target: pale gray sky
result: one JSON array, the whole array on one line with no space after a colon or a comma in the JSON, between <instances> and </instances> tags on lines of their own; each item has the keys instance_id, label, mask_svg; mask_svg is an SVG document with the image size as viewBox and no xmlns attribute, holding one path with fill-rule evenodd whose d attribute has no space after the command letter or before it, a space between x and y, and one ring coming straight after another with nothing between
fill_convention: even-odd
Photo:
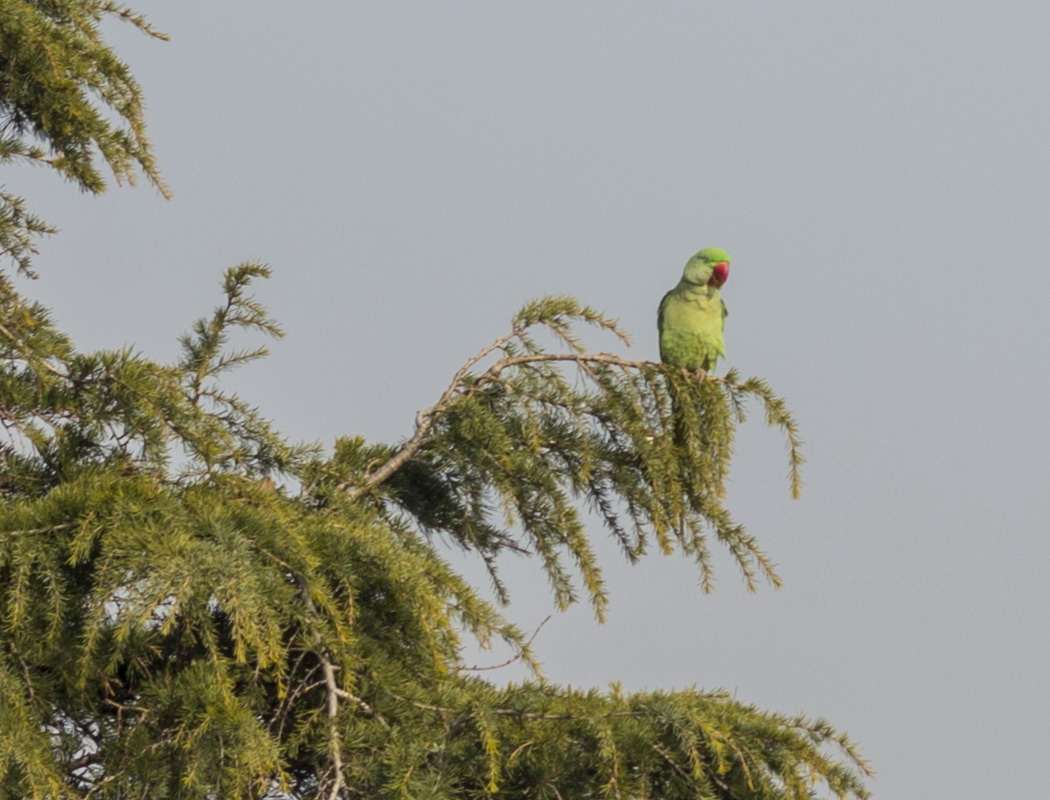
<instances>
[{"instance_id":1,"label":"pale gray sky","mask_svg":"<svg viewBox=\"0 0 1050 800\"><path fill-rule=\"evenodd\" d=\"M735 259L727 288L729 364L770 381L798 415L809 459L803 500L789 501L782 441L756 418L742 430L730 506L780 564L787 588L748 595L724 558L718 592L702 597L688 562L657 557L627 569L604 547L613 597L610 622L597 628L585 606L550 621L537 642L550 678L579 685L727 687L760 707L825 716L860 742L876 768L875 796L908 800L967 797L1043 798L1050 725L1046 569L1050 554L1050 433L1047 318L1050 191L1050 6L1040 2L727 3L529 2L135 3L173 42L153 42L114 25L114 38L146 89L153 142L176 197L165 203L148 187L85 198L40 170L11 172L4 181L64 232L44 245L38 283L22 287L49 306L85 349L134 343L152 356L173 357L178 334L217 302L220 272L243 259L268 262L276 276L257 291L289 333L268 361L239 373L235 383L295 438L330 442L341 433L394 441L409 432L415 410L433 401L462 361L505 330L510 314L529 297L566 292L617 317L637 339L631 357L656 358L655 308L690 254L708 244L726 248ZM545 585L533 569L512 563L516 621L532 629L549 608Z\"/></svg>"}]
</instances>

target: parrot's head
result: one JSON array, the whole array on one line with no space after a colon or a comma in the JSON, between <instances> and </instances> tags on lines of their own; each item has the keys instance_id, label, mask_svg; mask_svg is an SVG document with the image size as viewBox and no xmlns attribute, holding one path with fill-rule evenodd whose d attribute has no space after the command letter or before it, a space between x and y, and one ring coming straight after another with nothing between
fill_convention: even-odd
<instances>
[{"instance_id":1,"label":"parrot's head","mask_svg":"<svg viewBox=\"0 0 1050 800\"><path fill-rule=\"evenodd\" d=\"M728 279L730 260L728 253L720 248L703 248L687 262L684 272L684 278L687 282L699 285L709 285L715 288L721 287Z\"/></svg>"}]
</instances>

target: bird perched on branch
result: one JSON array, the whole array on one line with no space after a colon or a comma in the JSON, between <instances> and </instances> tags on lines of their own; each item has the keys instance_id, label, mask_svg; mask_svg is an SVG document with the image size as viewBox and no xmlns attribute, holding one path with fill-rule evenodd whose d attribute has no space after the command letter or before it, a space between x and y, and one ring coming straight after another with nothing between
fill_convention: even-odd
<instances>
[{"instance_id":1,"label":"bird perched on branch","mask_svg":"<svg viewBox=\"0 0 1050 800\"><path fill-rule=\"evenodd\" d=\"M658 321L660 353L662 362L692 371L701 370L708 372L714 369L718 358L725 356L723 335L727 311L719 290L728 278L730 257L724 250L717 248L704 248L688 260L679 284L664 296L659 306Z\"/></svg>"}]
</instances>

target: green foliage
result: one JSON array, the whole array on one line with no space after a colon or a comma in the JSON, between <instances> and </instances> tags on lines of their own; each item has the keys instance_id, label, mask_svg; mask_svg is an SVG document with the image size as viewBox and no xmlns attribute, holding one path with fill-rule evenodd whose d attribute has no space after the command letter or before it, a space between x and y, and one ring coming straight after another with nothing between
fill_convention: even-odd
<instances>
[{"instance_id":1,"label":"green foliage","mask_svg":"<svg viewBox=\"0 0 1050 800\"><path fill-rule=\"evenodd\" d=\"M431 753L410 752L398 770L411 784L415 795L472 793L500 797L538 796L553 799L573 797L694 798L758 798L811 797L810 765L822 771L831 792L841 797L861 791L854 774L823 752L828 743L855 758L853 745L823 722L771 714L737 702L723 692L707 693L694 690L626 694L616 685L609 692L557 690L537 683L498 688L482 681L465 681L446 699L447 707L415 702L421 712L415 726L436 728L431 736L442 744L438 759ZM469 783L462 782L462 775L477 776Z\"/></svg>"},{"instance_id":2,"label":"green foliage","mask_svg":"<svg viewBox=\"0 0 1050 800\"><path fill-rule=\"evenodd\" d=\"M264 267L247 263L227 272L225 302L210 319L197 321L193 333L183 337L184 358L178 366L160 365L128 350L76 353L68 339L53 327L45 309L22 299L0 275L0 401L0 418L12 440L0 452L19 479L42 488L52 486L83 464L125 464L149 471L166 472L175 456L185 456L185 476L213 474L220 470L241 472L281 470L302 459L307 450L286 445L254 408L233 395L221 392L214 384L214 378L231 367L265 355L265 349L224 355L220 350L231 328L248 328L278 334L277 328L244 292L251 278L269 274Z\"/></svg>"},{"instance_id":3,"label":"green foliage","mask_svg":"<svg viewBox=\"0 0 1050 800\"><path fill-rule=\"evenodd\" d=\"M607 599L582 512L595 511L632 562L654 544L665 554L677 548L696 560L704 590L713 588L712 537L727 547L751 589L762 575L776 585L780 582L768 558L723 505L736 423L744 420L747 397L763 401L769 424L782 428L789 438L791 488L797 494L801 485L797 427L782 401L758 378L740 383L734 374L720 379L649 362L631 362L606 354L586 354L571 326L586 323L627 339L613 321L569 298L555 297L529 303L514 319L512 332L480 352L462 369L439 402L421 416L426 443L412 439L397 457L353 441L342 442L336 455L341 478L355 486L372 482L376 495L393 499L428 532L440 534L482 555L503 598L495 557L506 548L539 555L549 576L557 603L563 608L579 598L567 560L575 568L600 619ZM565 354L543 352L537 340L544 329L569 350ZM388 477L382 467L371 473L376 461L398 466Z\"/></svg>"},{"instance_id":4,"label":"green foliage","mask_svg":"<svg viewBox=\"0 0 1050 800\"><path fill-rule=\"evenodd\" d=\"M283 441L256 410L222 390L218 376L264 351L228 352L228 336L239 327L280 334L247 289L266 269L245 264L226 273L223 303L182 338L183 358L175 365L161 365L129 351L81 353L52 324L45 310L0 282L0 418L5 434L0 505L0 797L167 797L518 796L527 789L549 796L804 798L822 783L838 797L866 796L858 775L866 769L849 742L824 723L760 712L717 693L630 694L568 691L543 682L501 688L470 676L460 656L464 635L487 644L499 638L532 664L531 644L442 559L440 537L478 554L492 566L507 549L538 556L561 606L577 599L576 579L600 612L606 590L585 529L585 511L593 508L632 560L651 542L695 556L706 584L710 574L708 536L726 545L750 583L772 570L757 546L721 506L733 434L747 395L761 397L770 419L797 444L789 414L763 384L683 374L660 365L585 352L572 331L578 321L617 331L612 322L564 297L529 304L515 320L512 331L467 363L435 406L419 414L416 433L398 447L344 438L329 458ZM550 353L537 344L537 328L553 332L569 352ZM684 447L677 444L671 397L691 430Z\"/></svg>"},{"instance_id":5,"label":"green foliage","mask_svg":"<svg viewBox=\"0 0 1050 800\"><path fill-rule=\"evenodd\" d=\"M146 134L141 90L130 71L102 39L99 27L104 18L125 20L152 37L167 38L126 7L103 0L0 0L0 165L21 162L48 166L86 192L100 193L106 185L97 160L104 162L118 182L134 183L138 169L166 195ZM37 237L55 230L26 210L20 197L0 191L0 254L12 260L20 272L31 275L30 263Z\"/></svg>"}]
</instances>

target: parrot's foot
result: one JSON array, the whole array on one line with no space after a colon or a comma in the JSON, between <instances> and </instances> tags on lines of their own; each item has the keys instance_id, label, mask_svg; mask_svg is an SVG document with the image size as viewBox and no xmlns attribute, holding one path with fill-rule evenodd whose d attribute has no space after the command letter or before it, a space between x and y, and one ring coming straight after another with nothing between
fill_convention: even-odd
<instances>
[{"instance_id":1,"label":"parrot's foot","mask_svg":"<svg viewBox=\"0 0 1050 800\"><path fill-rule=\"evenodd\" d=\"M682 367L681 370L682 374L685 379L695 379L702 382L707 376L708 372L702 368L692 369Z\"/></svg>"}]
</instances>

